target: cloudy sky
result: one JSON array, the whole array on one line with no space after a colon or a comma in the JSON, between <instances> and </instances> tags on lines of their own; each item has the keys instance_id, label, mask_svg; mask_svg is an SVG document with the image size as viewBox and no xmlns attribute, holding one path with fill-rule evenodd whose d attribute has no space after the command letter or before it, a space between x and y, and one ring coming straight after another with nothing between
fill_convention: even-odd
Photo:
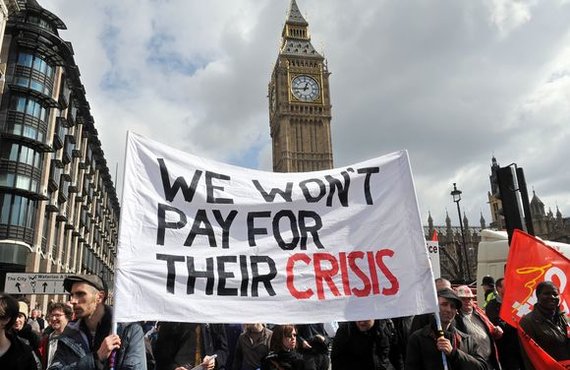
<instances>
[{"instance_id":1,"label":"cloudy sky","mask_svg":"<svg viewBox=\"0 0 570 370\"><path fill-rule=\"evenodd\" d=\"M436 224L443 224L447 209L454 224L458 224L456 208L449 194L455 181L463 192L462 206L472 225L477 225L481 213L490 221L487 199L491 158L494 154L501 166L515 163L524 168L529 190L534 189L546 205L570 217L570 0L475 0L471 1L425 0L296 0L309 25L313 44L328 60L333 110L332 132L335 166L340 167L401 149L409 150L423 220L430 210ZM127 129L195 154L247 167L271 170L271 151L268 122L267 84L276 58L290 0L39 0L40 4L57 15L69 26L60 36L71 42L111 172L118 163L120 186Z\"/></svg>"}]
</instances>

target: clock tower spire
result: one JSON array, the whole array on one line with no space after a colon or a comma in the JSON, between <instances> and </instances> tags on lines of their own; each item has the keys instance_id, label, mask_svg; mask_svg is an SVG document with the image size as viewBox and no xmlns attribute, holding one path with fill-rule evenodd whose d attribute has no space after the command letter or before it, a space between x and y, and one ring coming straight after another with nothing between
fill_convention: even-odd
<instances>
[{"instance_id":1,"label":"clock tower spire","mask_svg":"<svg viewBox=\"0 0 570 370\"><path fill-rule=\"evenodd\" d=\"M291 0L286 22L283 28L281 45L268 87L270 131L272 139L273 170L277 172L299 172L320 170L333 168L333 162L330 123L331 119L331 109L329 87L329 72L324 58L312 46L307 22L301 13L295 0Z\"/></svg>"}]
</instances>

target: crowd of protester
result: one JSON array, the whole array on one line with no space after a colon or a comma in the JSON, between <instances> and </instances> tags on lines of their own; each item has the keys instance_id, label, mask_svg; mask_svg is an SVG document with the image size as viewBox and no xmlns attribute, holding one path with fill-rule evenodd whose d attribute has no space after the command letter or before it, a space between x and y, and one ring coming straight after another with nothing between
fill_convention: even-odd
<instances>
[{"instance_id":1,"label":"crowd of protester","mask_svg":"<svg viewBox=\"0 0 570 370\"><path fill-rule=\"evenodd\" d=\"M388 319L322 324L285 325L247 324L217 324L170 322L149 322L120 325L115 335L112 331L112 309L105 304L107 288L103 280L93 275L75 275L65 279L64 286L69 295L69 302L50 302L44 319L39 309L29 310L28 303L0 294L0 369L28 370L113 369L185 370L189 369L266 370L403 370L430 369L534 370L530 360L520 345L517 329L507 324L499 315L504 293L504 280L487 276L482 281L485 291L484 303L479 306L471 289L465 285L452 288L450 282L442 278L435 281L439 307L439 324L433 314ZM536 306L520 322L521 327L545 351L557 361L570 360L570 327L564 313L560 312L559 290L552 282L546 281L536 285Z\"/></svg>"}]
</instances>

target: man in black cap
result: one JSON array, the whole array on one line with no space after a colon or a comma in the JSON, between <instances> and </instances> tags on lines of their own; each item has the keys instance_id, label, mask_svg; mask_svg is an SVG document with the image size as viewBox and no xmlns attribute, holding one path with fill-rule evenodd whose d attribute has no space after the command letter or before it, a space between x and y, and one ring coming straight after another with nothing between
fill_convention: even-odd
<instances>
[{"instance_id":1,"label":"man in black cap","mask_svg":"<svg viewBox=\"0 0 570 370\"><path fill-rule=\"evenodd\" d=\"M495 281L493 277L488 275L483 277L481 285L483 287L484 293L484 300L481 308L485 308L488 302L489 302L497 297L497 294L495 288Z\"/></svg>"},{"instance_id":2,"label":"man in black cap","mask_svg":"<svg viewBox=\"0 0 570 370\"><path fill-rule=\"evenodd\" d=\"M75 275L67 277L64 281L64 289L70 293L70 299L77 321L69 323L59 340L56 352L49 370L74 369L107 369L112 352L116 350L115 363L115 369L147 369L142 329L139 324L130 324L120 329L120 336L112 333L112 309L104 304L107 294L107 287L102 279L94 275Z\"/></svg>"},{"instance_id":3,"label":"man in black cap","mask_svg":"<svg viewBox=\"0 0 570 370\"><path fill-rule=\"evenodd\" d=\"M444 369L442 354L444 354L450 369L486 369L486 361L478 354L477 345L469 336L457 330L452 323L462 303L452 289L446 288L437 292L439 307L439 314L441 319L442 331L438 331L436 327L435 318L433 318L431 323L411 335L408 340L407 355L405 366L406 370L421 370Z\"/></svg>"}]
</instances>

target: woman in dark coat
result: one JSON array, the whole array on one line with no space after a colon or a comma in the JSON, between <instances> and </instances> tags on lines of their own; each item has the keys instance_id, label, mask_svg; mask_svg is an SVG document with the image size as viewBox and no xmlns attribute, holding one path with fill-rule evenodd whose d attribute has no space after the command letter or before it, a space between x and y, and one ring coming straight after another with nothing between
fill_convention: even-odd
<instances>
[{"instance_id":1,"label":"woman in dark coat","mask_svg":"<svg viewBox=\"0 0 570 370\"><path fill-rule=\"evenodd\" d=\"M278 325L273 328L273 332L270 343L270 353L266 356L262 362L261 370L305 370L303 358L300 353L297 352L297 331L294 325Z\"/></svg>"}]
</instances>

